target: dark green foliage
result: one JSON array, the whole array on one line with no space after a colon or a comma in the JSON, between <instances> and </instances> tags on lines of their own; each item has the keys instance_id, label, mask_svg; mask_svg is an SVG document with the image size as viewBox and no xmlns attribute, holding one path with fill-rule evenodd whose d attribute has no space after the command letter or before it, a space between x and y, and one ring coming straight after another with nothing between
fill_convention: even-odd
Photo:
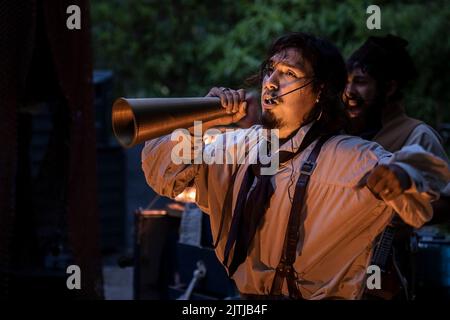
<instances>
[{"instance_id":1,"label":"dark green foliage","mask_svg":"<svg viewBox=\"0 0 450 320\"><path fill-rule=\"evenodd\" d=\"M285 0L273 1L239 1L223 0L211 1L189 0L155 1L95 0L91 4L93 43L96 68L109 68L115 72L117 85L116 95L148 97L179 96L204 96L212 86L241 87L245 78L257 71L267 47L274 38L287 31L307 31L330 39L340 48L345 58L370 35L396 34L405 38L410 42L409 48L419 71L420 76L406 93L407 107L410 114L425 120L434 125L443 121L450 122L450 112L447 105L450 99L450 83L449 64L450 40L449 36L450 6L444 1L384 1L378 1L382 15L381 30L375 31L366 29L366 7L373 2L356 0L340 1Z\"/></svg>"}]
</instances>

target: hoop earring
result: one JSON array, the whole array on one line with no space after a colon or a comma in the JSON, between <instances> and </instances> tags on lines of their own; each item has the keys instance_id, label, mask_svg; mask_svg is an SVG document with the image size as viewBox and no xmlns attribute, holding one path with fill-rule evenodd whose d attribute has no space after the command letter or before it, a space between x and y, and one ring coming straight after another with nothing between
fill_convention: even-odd
<instances>
[{"instance_id":1,"label":"hoop earring","mask_svg":"<svg viewBox=\"0 0 450 320\"><path fill-rule=\"evenodd\" d=\"M318 117L317 116L316 121L320 120L322 115L323 108L321 106L321 110ZM316 99L315 104L316 104L318 103L320 98L321 92L319 92L318 97Z\"/></svg>"},{"instance_id":2,"label":"hoop earring","mask_svg":"<svg viewBox=\"0 0 450 320\"><path fill-rule=\"evenodd\" d=\"M322 113L322 108L320 112L320 113L316 120L317 121L321 119Z\"/></svg>"}]
</instances>

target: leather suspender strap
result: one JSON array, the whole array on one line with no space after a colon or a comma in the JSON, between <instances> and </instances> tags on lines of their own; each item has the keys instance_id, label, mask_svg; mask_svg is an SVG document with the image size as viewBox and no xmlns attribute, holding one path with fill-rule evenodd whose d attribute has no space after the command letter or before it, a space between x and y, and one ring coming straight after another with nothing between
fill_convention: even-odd
<instances>
[{"instance_id":1,"label":"leather suspender strap","mask_svg":"<svg viewBox=\"0 0 450 320\"><path fill-rule=\"evenodd\" d=\"M293 266L296 258L297 245L300 237L300 226L302 207L303 209L306 191L309 180L315 168L318 156L323 145L330 137L329 135L325 136L321 136L307 159L303 164L301 169L301 173L297 181L295 191L294 197L290 213L282 256L277 267L270 294L273 295L282 295L282 289L285 277L287 281L289 294L291 299L303 299L297 285L297 274Z\"/></svg>"}]
</instances>

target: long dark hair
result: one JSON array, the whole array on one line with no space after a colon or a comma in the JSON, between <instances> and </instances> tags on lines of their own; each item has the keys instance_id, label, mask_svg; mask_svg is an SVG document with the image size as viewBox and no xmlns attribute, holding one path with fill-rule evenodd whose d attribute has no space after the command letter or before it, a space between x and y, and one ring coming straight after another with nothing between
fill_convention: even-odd
<instances>
[{"instance_id":1,"label":"long dark hair","mask_svg":"<svg viewBox=\"0 0 450 320\"><path fill-rule=\"evenodd\" d=\"M331 42L317 37L311 34L300 32L293 32L284 35L275 40L268 50L266 58L260 67L259 73L247 79L247 83L254 83L257 81L261 84L264 77L264 73L271 58L276 54L286 49L291 48L297 49L302 55L304 59L310 63L314 74L313 89L316 94L320 93L319 101L303 121L304 125L316 119L321 115L315 126L321 134L328 134L338 132L344 129L347 123L347 119L344 112L344 107L342 101L342 94L346 84L347 76L346 66L343 58L339 51Z\"/></svg>"}]
</instances>

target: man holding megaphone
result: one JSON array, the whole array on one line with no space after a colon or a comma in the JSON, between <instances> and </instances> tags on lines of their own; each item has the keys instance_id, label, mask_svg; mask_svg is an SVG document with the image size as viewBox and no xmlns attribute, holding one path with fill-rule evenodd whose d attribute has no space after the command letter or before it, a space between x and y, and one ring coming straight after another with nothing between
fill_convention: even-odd
<instances>
[{"instance_id":1,"label":"man holding megaphone","mask_svg":"<svg viewBox=\"0 0 450 320\"><path fill-rule=\"evenodd\" d=\"M375 143L341 133L345 123L341 96L346 83L346 66L338 50L329 42L306 33L291 33L281 37L272 44L260 71L262 124L219 135L215 142L200 147L216 155L220 148L226 154L230 149L241 150L248 161L227 163L203 163L174 162L172 150L180 142L167 135L147 141L142 152L142 167L149 185L159 194L173 198L189 186L196 186L196 204L209 215L216 253L244 298L257 299L360 299L364 290L373 241L392 219L393 209L403 221L418 228L433 217L430 201L438 198L440 188L450 180L450 172L445 162L416 146L408 147L392 154ZM247 106L245 91L214 87L208 94L208 98L220 99L223 114L202 124L203 131L212 126L235 123L244 118ZM271 174L264 173L265 165L259 152L262 146L267 147L269 157L277 157L278 165ZM264 139L259 133L263 130L271 130L277 134ZM251 150L256 150L256 156L250 161ZM192 129L188 135L197 133Z\"/></svg>"}]
</instances>

